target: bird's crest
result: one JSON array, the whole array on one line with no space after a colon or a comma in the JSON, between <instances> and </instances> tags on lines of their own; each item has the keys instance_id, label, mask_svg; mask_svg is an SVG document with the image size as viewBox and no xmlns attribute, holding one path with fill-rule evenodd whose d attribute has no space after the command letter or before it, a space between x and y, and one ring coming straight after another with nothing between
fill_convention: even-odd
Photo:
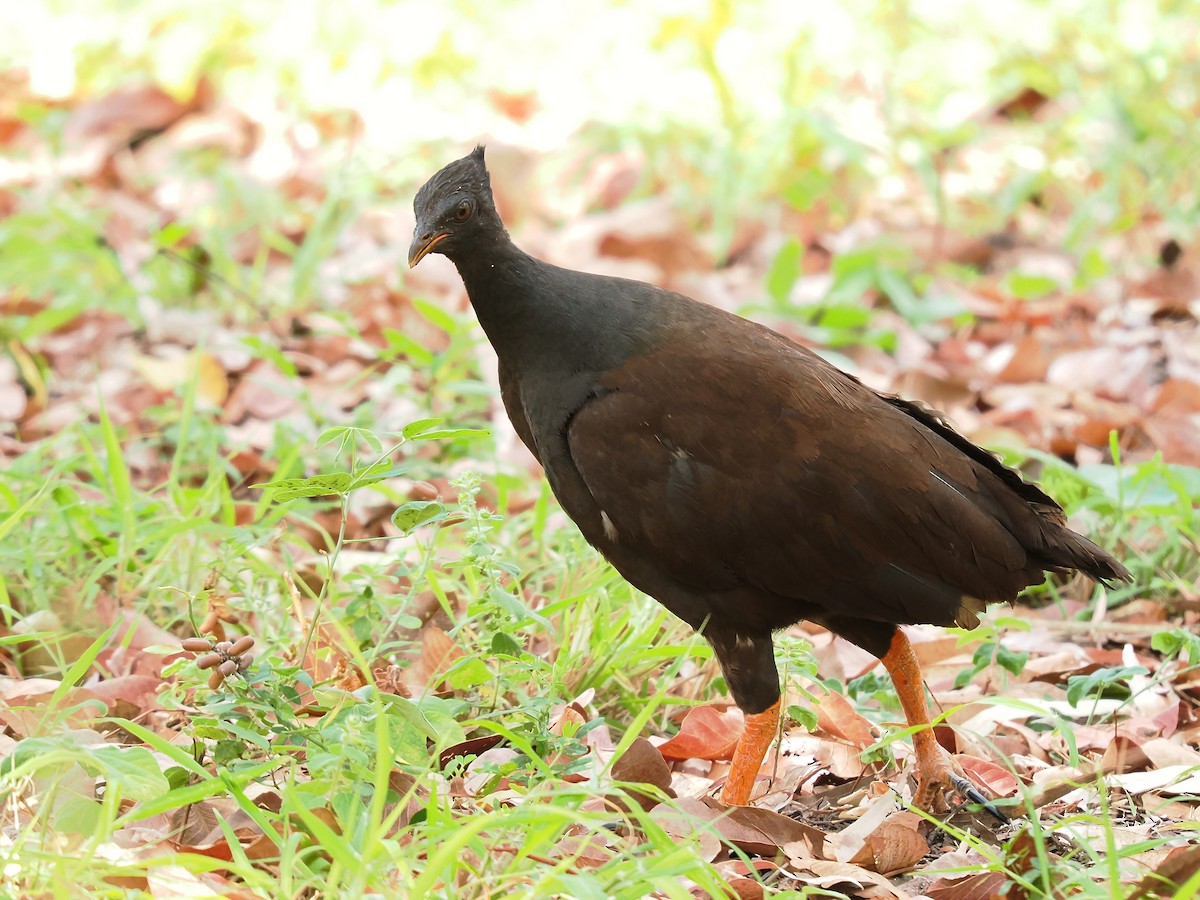
<instances>
[{"instance_id":1,"label":"bird's crest","mask_svg":"<svg viewBox=\"0 0 1200 900\"><path fill-rule=\"evenodd\" d=\"M484 159L485 147L480 143L468 155L446 165L427 181L414 198L414 207L419 212L433 208L439 198L457 191L465 191L491 203L490 177Z\"/></svg>"}]
</instances>

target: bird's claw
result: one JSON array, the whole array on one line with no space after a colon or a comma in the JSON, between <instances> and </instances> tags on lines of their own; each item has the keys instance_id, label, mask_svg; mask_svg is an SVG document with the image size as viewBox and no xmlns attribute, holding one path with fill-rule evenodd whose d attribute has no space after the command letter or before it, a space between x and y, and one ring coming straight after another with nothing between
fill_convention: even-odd
<instances>
[{"instance_id":1,"label":"bird's claw","mask_svg":"<svg viewBox=\"0 0 1200 900\"><path fill-rule=\"evenodd\" d=\"M1010 820L973 782L964 775L952 757L943 756L944 765L935 766L932 773L923 772L912 805L935 815L951 811L953 804L949 797L955 795L970 803L977 804L1000 824L1008 824Z\"/></svg>"},{"instance_id":2,"label":"bird's claw","mask_svg":"<svg viewBox=\"0 0 1200 900\"><path fill-rule=\"evenodd\" d=\"M1006 825L1010 823L1009 817L995 806L969 779L956 773L950 775L951 783L958 794L970 802L978 804L1002 825Z\"/></svg>"}]
</instances>

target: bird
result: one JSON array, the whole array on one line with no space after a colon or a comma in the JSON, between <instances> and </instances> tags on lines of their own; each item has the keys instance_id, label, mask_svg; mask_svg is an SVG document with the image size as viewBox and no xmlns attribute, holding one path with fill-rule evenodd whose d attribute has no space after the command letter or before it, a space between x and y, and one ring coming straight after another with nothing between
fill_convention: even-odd
<instances>
[{"instance_id":1,"label":"bird","mask_svg":"<svg viewBox=\"0 0 1200 900\"><path fill-rule=\"evenodd\" d=\"M571 270L537 259L514 244L496 209L483 145L435 173L414 196L415 229L407 260L411 268L433 252L452 261L497 360L501 400L516 432L540 464L556 499L590 544L631 584L652 597L706 638L745 721L720 798L727 806L749 805L763 761L780 725L780 682L774 658L774 633L807 619L877 656L891 676L912 735L918 780L913 805L944 812L961 783L961 769L934 738L920 665L902 625L977 626L985 604L1012 601L1051 572L1080 571L1107 585L1132 580L1129 571L1107 551L1068 528L1060 504L922 404L875 390L765 325L647 283Z\"/></svg>"}]
</instances>

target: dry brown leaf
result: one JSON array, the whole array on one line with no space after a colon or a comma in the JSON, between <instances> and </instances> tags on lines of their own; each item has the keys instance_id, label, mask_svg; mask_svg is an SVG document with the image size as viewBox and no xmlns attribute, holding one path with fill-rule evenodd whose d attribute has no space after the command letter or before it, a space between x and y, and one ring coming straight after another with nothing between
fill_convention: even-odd
<instances>
[{"instance_id":1,"label":"dry brown leaf","mask_svg":"<svg viewBox=\"0 0 1200 900\"><path fill-rule=\"evenodd\" d=\"M209 407L221 407L229 393L229 384L224 369L211 354L201 351L194 352L166 359L139 355L132 359L133 368L153 386L162 391L182 391L194 381L196 385L196 397Z\"/></svg>"},{"instance_id":2,"label":"dry brown leaf","mask_svg":"<svg viewBox=\"0 0 1200 900\"><path fill-rule=\"evenodd\" d=\"M105 592L96 598L96 609L101 625L107 626L120 622L115 631L112 640L116 644L132 650L143 650L149 647L178 645L179 641L176 635L153 622L143 613L128 607L121 606L115 598Z\"/></svg>"},{"instance_id":3,"label":"dry brown leaf","mask_svg":"<svg viewBox=\"0 0 1200 900\"><path fill-rule=\"evenodd\" d=\"M170 813L169 818L172 840L181 846L199 846L208 844L219 838L218 808L212 801L207 799L174 809Z\"/></svg>"},{"instance_id":4,"label":"dry brown leaf","mask_svg":"<svg viewBox=\"0 0 1200 900\"><path fill-rule=\"evenodd\" d=\"M463 657L463 651L458 648L446 632L436 626L428 625L422 631L422 651L419 664L423 673L426 684L433 684L459 659Z\"/></svg>"},{"instance_id":5,"label":"dry brown leaf","mask_svg":"<svg viewBox=\"0 0 1200 900\"><path fill-rule=\"evenodd\" d=\"M181 102L153 84L118 90L82 104L73 111L63 127L63 138L69 142L77 142L92 138L103 138L114 147L166 129L181 118L189 109L189 105Z\"/></svg>"},{"instance_id":6,"label":"dry brown leaf","mask_svg":"<svg viewBox=\"0 0 1200 900\"><path fill-rule=\"evenodd\" d=\"M1186 415L1200 412L1200 382L1178 378L1168 378L1154 389L1149 400L1149 409L1156 413L1164 413L1170 415Z\"/></svg>"},{"instance_id":7,"label":"dry brown leaf","mask_svg":"<svg viewBox=\"0 0 1200 900\"><path fill-rule=\"evenodd\" d=\"M238 884L215 872L194 872L182 865L156 865L149 868L146 878L152 896L157 899L170 900L174 898L227 898L231 900L254 900L258 895L245 889Z\"/></svg>"},{"instance_id":8,"label":"dry brown leaf","mask_svg":"<svg viewBox=\"0 0 1200 900\"><path fill-rule=\"evenodd\" d=\"M846 780L859 778L867 769L867 765L862 761L861 750L842 741L814 736L812 743L804 743L818 764L819 764L837 778Z\"/></svg>"},{"instance_id":9,"label":"dry brown leaf","mask_svg":"<svg viewBox=\"0 0 1200 900\"><path fill-rule=\"evenodd\" d=\"M584 868L595 868L610 862L615 858L616 852L606 845L604 837L597 833L590 833L585 835L567 836L559 840L555 846L556 858L570 859L574 865Z\"/></svg>"},{"instance_id":10,"label":"dry brown leaf","mask_svg":"<svg viewBox=\"0 0 1200 900\"><path fill-rule=\"evenodd\" d=\"M444 770L454 759L462 757L476 756L501 744L504 739L501 735L494 734L465 740L443 750L439 756L439 767Z\"/></svg>"},{"instance_id":11,"label":"dry brown leaf","mask_svg":"<svg viewBox=\"0 0 1200 900\"><path fill-rule=\"evenodd\" d=\"M854 709L845 696L835 691L830 691L817 703L818 729L823 732L846 742L860 751L873 744L875 740L871 723Z\"/></svg>"},{"instance_id":12,"label":"dry brown leaf","mask_svg":"<svg viewBox=\"0 0 1200 900\"><path fill-rule=\"evenodd\" d=\"M741 712L731 707L722 711L710 706L701 706L690 709L681 724L679 733L658 747L659 752L667 759L679 760L692 758L712 760L729 760L745 727Z\"/></svg>"},{"instance_id":13,"label":"dry brown leaf","mask_svg":"<svg viewBox=\"0 0 1200 900\"><path fill-rule=\"evenodd\" d=\"M910 869L929 852L928 844L918 831L918 827L924 820L912 813L899 811L895 793L887 792L870 801L865 812L849 826L829 839L838 861L855 864L884 875Z\"/></svg>"},{"instance_id":14,"label":"dry brown leaf","mask_svg":"<svg viewBox=\"0 0 1200 900\"><path fill-rule=\"evenodd\" d=\"M799 844L803 846L807 859L826 859L825 836L821 831L774 812L756 807L727 807L712 798L682 798L672 806L661 804L654 808L651 814L669 833L681 836L692 835L708 824L726 842L748 853L770 856L786 845Z\"/></svg>"},{"instance_id":15,"label":"dry brown leaf","mask_svg":"<svg viewBox=\"0 0 1200 900\"><path fill-rule=\"evenodd\" d=\"M139 714L157 705L158 692L163 688L164 680L160 677L133 674L120 676L103 680L90 681L86 686L90 693L108 703L110 710L120 701L126 702L136 707Z\"/></svg>"},{"instance_id":16,"label":"dry brown leaf","mask_svg":"<svg viewBox=\"0 0 1200 900\"><path fill-rule=\"evenodd\" d=\"M1194 844L1190 846L1174 848L1168 855L1153 871L1142 878L1126 900L1138 900L1150 896L1178 896L1178 892L1182 885L1200 873L1200 844Z\"/></svg>"},{"instance_id":17,"label":"dry brown leaf","mask_svg":"<svg viewBox=\"0 0 1200 900\"><path fill-rule=\"evenodd\" d=\"M1049 365L1049 357L1037 332L1030 332L1022 336L1017 343L1005 346L1002 353L1000 347L988 357L992 364L998 381L1012 383L1035 382L1045 378Z\"/></svg>"},{"instance_id":18,"label":"dry brown leaf","mask_svg":"<svg viewBox=\"0 0 1200 900\"><path fill-rule=\"evenodd\" d=\"M1003 896L1001 892L1009 883L1004 872L986 871L964 876L942 878L926 889L924 894L932 900L998 900Z\"/></svg>"},{"instance_id":19,"label":"dry brown leaf","mask_svg":"<svg viewBox=\"0 0 1200 900\"><path fill-rule=\"evenodd\" d=\"M296 384L269 362L257 361L235 384L225 404L222 421L228 424L235 424L249 418L259 421L269 421L281 418L295 411L298 407ZM262 449L271 436L265 435L262 444L254 449Z\"/></svg>"},{"instance_id":20,"label":"dry brown leaf","mask_svg":"<svg viewBox=\"0 0 1200 900\"><path fill-rule=\"evenodd\" d=\"M891 883L883 876L851 863L831 861L801 859L793 861L793 875L805 884L833 891L847 897L865 900L899 900L902 896Z\"/></svg>"},{"instance_id":21,"label":"dry brown leaf","mask_svg":"<svg viewBox=\"0 0 1200 900\"><path fill-rule=\"evenodd\" d=\"M1036 870L1045 864L1042 854L1044 853L1051 863L1058 862L1058 857L1041 846L1039 853L1039 837L1035 836L1031 828L1025 827L1011 840L1006 849L1004 863L1005 871L1016 876L1031 876L1036 880ZM1027 900L1029 894L1016 880L1007 890L1006 896L1014 900Z\"/></svg>"},{"instance_id":22,"label":"dry brown leaf","mask_svg":"<svg viewBox=\"0 0 1200 900\"><path fill-rule=\"evenodd\" d=\"M723 810L715 810L702 804L694 808L684 808L682 799L678 804L659 804L650 811L650 815L668 834L681 839L698 837L700 841L700 856L711 863L726 851L720 839L711 829L704 827L719 817Z\"/></svg>"},{"instance_id":23,"label":"dry brown leaf","mask_svg":"<svg viewBox=\"0 0 1200 900\"><path fill-rule=\"evenodd\" d=\"M676 796L672 788L672 778L670 768L659 749L644 738L638 737L624 753L613 761L610 771L612 778L616 781L634 784L651 784L670 797ZM650 795L630 790L629 795L648 811L658 804L658 799ZM620 804L620 797L614 797L614 802Z\"/></svg>"},{"instance_id":24,"label":"dry brown leaf","mask_svg":"<svg viewBox=\"0 0 1200 900\"><path fill-rule=\"evenodd\" d=\"M1176 416L1161 415L1144 418L1140 424L1148 438L1152 448L1162 453L1164 459L1168 462L1196 467L1200 467L1200 422L1197 416Z\"/></svg>"},{"instance_id":25,"label":"dry brown leaf","mask_svg":"<svg viewBox=\"0 0 1200 900\"><path fill-rule=\"evenodd\" d=\"M914 813L898 812L889 817L867 840L864 849L870 856L860 863L864 867L888 876L913 869L929 852L929 844L918 828L926 823Z\"/></svg>"},{"instance_id":26,"label":"dry brown leaf","mask_svg":"<svg viewBox=\"0 0 1200 900\"><path fill-rule=\"evenodd\" d=\"M956 754L955 760L963 770L967 777L976 784L984 787L995 797L1010 797L1014 795L1020 783L1012 772L993 762L965 754Z\"/></svg>"},{"instance_id":27,"label":"dry brown leaf","mask_svg":"<svg viewBox=\"0 0 1200 900\"><path fill-rule=\"evenodd\" d=\"M4 703L0 705L0 720L18 737L34 737L52 733L64 727L79 730L81 737L98 718L107 714L107 704L89 689L80 687L72 688L59 695L56 690L61 686L56 681L54 690L41 693L21 693L19 683L17 690L5 697ZM97 743L104 743L104 739L96 734Z\"/></svg>"}]
</instances>

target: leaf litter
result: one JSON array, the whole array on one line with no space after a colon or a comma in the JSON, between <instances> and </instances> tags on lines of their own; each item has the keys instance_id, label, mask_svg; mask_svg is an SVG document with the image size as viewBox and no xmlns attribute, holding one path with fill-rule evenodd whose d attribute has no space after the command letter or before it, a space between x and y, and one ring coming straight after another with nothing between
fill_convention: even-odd
<instances>
[{"instance_id":1,"label":"leaf litter","mask_svg":"<svg viewBox=\"0 0 1200 900\"><path fill-rule=\"evenodd\" d=\"M985 637L918 628L913 635L942 724L937 737L975 782L1010 805L1013 825L995 829L964 808L940 831L905 807L912 794L909 745L887 739L900 717L894 707L875 722L840 691L793 683L815 698L816 728L786 727L762 781L762 807L728 810L713 800L741 729L741 714L726 705L694 704L668 733L649 731L616 756L589 694L557 712L549 732L562 740L545 778L651 786L599 793L600 809L640 808L672 836L692 840L740 898L806 885L857 897L1026 898L1018 878L1037 876L1033 815L1051 854L1080 856L1076 843L1110 833L1117 846L1147 846L1127 857L1121 873L1136 897L1165 896L1200 870L1188 833L1200 816L1200 681L1192 668L1151 648L1153 635L1172 625L1195 632L1200 586L1178 583L1173 607L1155 601L1138 617L1101 604L1091 622L1079 621L1086 589L1062 584L1060 602L1022 613L1032 625ZM66 175L88 186L94 208L111 207L102 248L135 287L145 329L130 326L131 312L94 305L27 337L12 336L0 369L1 454L10 458L103 411L125 430L125 441L157 433L156 408L185 396L219 414L233 495L252 505L247 485L272 478L274 433L285 426L298 442L317 439L316 409L326 423L347 423L369 401L379 422L407 422L419 416L411 395L374 385L396 373L431 391L437 359L454 345L467 307L460 284L446 266L427 266L398 284L396 272L411 228L406 203L381 202L351 218L314 272L317 294L337 299L336 316L310 307L276 318L161 307L145 278L165 260L200 293L243 295L206 264L199 233L185 224L212 200L206 183L175 174L175 161L199 148L217 152L231 169L295 197L321 197L337 147L296 139L309 122L275 132L204 83L184 102L149 84L75 104L66 121L60 154L18 129L25 163L5 170L5 216L28 212L23 191ZM952 327L922 328L903 315L904 291L877 283L858 298L895 337L894 353L863 343L841 348L868 384L929 399L977 441L1027 447L1086 467L1112 462L1112 433L1126 465L1159 456L1166 465L1200 466L1199 248L1164 241L1157 266L1075 290L1077 263L1015 228L985 241L966 234L954 245L938 231L903 231L917 261L933 267L946 258L979 270L973 281L937 285L971 316ZM121 596L92 599L94 623L34 610L4 630L0 754L18 802L8 825L21 829L37 820L71 845L94 824L100 796L118 790L128 813L200 765L179 755L201 717L190 688L181 707L163 708L157 697L182 676L180 638ZM500 198L515 222L559 205L571 222L553 231L530 226L530 248L560 264L657 281L736 310L760 303L770 248L787 235L747 225L737 256L716 267L696 226L664 197L629 201L648 164L639 154L596 155L579 179L544 195L512 193ZM317 566L344 520L335 514L290 523L304 590L289 582L295 641L285 652L305 679L286 707L300 719L334 714L311 684L351 697L367 684L394 698L462 696L470 658L449 627L464 603L428 595L425 614L402 626L418 637L410 655L364 661L348 633L316 613ZM171 848L221 861L278 859L278 839L251 810L281 811L268 762L241 802L214 795L128 821L100 851L117 861ZM501 734L474 734L441 751L442 782L427 783L395 770L404 828L432 790L453 797L456 816L522 802L531 785L522 750ZM231 256L261 269L255 292L275 293L302 263L294 250L319 235L316 217L280 220L270 242L253 228L232 239ZM219 867L206 873L166 864L126 878L125 885L160 895L252 896ZM831 260L864 239L808 225L802 266L785 292L802 307L815 285L832 286ZM874 661L812 626L800 625L831 677L847 682L876 672ZM231 644L261 624L211 583L201 633ZM583 831L560 840L546 865L601 866L622 850L623 839ZM346 536L380 557L394 507L375 496L345 520ZM53 295L0 292L0 312L26 322L53 314ZM139 486L164 483L170 458L130 448L125 464ZM450 483L395 477L395 493L421 503L454 496ZM1051 113L1054 102L1029 87L994 112L998 118ZM497 184L538 164L536 151L510 146L498 159ZM829 335L805 317L762 316L802 342ZM890 233L907 211L876 203L878 218L858 223L857 234ZM986 639L1028 658L1017 672L974 655ZM516 120L535 113L529 97L499 94L495 98ZM987 862L961 835L968 831L999 848L1000 862ZM504 460L532 472L532 462L509 435ZM53 675L96 650L74 685ZM305 828L337 827L327 807L317 806ZM39 770L32 754L53 751L61 762ZM488 348L474 341L479 370L491 372ZM260 558L281 566L280 548L264 546ZM1101 824L1092 829L1067 824L1081 816ZM1131 241L1159 234L1151 221ZM488 415L505 428L493 397ZM956 676L976 666L966 686Z\"/></svg>"}]
</instances>

